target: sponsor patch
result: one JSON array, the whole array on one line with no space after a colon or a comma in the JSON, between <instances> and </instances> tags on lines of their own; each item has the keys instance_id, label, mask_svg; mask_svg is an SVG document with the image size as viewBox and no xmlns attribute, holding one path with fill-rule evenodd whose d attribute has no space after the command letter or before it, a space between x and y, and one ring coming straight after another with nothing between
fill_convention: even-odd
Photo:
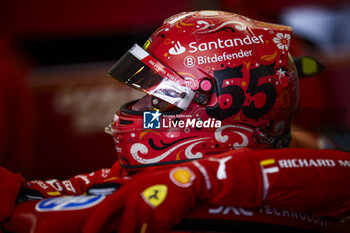
<instances>
[{"instance_id":1,"label":"sponsor patch","mask_svg":"<svg viewBox=\"0 0 350 233\"><path fill-rule=\"evenodd\" d=\"M171 170L171 171L169 175L172 182L178 186L186 188L192 185L194 178L195 180L195 176L193 173L189 168L185 167L178 167Z\"/></svg>"},{"instance_id":2,"label":"sponsor patch","mask_svg":"<svg viewBox=\"0 0 350 233\"><path fill-rule=\"evenodd\" d=\"M260 162L260 164L261 166L270 165L275 163L275 160L273 159L267 159Z\"/></svg>"},{"instance_id":3,"label":"sponsor patch","mask_svg":"<svg viewBox=\"0 0 350 233\"><path fill-rule=\"evenodd\" d=\"M53 196L58 196L62 194L58 191L54 191L56 192L47 192L48 195Z\"/></svg>"},{"instance_id":4,"label":"sponsor patch","mask_svg":"<svg viewBox=\"0 0 350 233\"><path fill-rule=\"evenodd\" d=\"M159 185L154 185L149 187L142 192L141 195L144 201L153 208L155 208L162 204L166 197L167 196L168 188L167 186L162 184L157 184Z\"/></svg>"},{"instance_id":5,"label":"sponsor patch","mask_svg":"<svg viewBox=\"0 0 350 233\"><path fill-rule=\"evenodd\" d=\"M37 203L35 207L36 211L41 212L65 211L76 210L77 210L89 208L98 204L104 200L106 196L100 195L83 195L79 196L68 196L45 199Z\"/></svg>"}]
</instances>

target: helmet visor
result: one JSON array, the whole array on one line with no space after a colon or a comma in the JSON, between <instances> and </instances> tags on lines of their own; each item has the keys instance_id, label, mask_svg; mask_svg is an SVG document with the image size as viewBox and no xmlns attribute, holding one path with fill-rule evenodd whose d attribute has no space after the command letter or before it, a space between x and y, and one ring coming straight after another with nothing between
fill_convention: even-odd
<instances>
[{"instance_id":1,"label":"helmet visor","mask_svg":"<svg viewBox=\"0 0 350 233\"><path fill-rule=\"evenodd\" d=\"M190 88L186 86L183 78L178 75L156 59L145 50L136 44L111 68L111 69L108 73L109 76L134 88L161 99L182 109L186 110L194 98L195 94Z\"/></svg>"}]
</instances>

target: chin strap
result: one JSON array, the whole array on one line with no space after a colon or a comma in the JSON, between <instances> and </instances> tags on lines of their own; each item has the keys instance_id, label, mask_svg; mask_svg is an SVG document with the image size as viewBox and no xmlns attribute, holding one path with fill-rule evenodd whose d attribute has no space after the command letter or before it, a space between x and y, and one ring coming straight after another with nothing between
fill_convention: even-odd
<instances>
[{"instance_id":1,"label":"chin strap","mask_svg":"<svg viewBox=\"0 0 350 233\"><path fill-rule=\"evenodd\" d=\"M253 138L254 142L257 143L261 143L268 144L270 147L278 149L283 148L288 148L291 140L291 138L290 127L284 134L280 135L272 135L270 132L272 131L268 128L257 128L254 133Z\"/></svg>"}]
</instances>

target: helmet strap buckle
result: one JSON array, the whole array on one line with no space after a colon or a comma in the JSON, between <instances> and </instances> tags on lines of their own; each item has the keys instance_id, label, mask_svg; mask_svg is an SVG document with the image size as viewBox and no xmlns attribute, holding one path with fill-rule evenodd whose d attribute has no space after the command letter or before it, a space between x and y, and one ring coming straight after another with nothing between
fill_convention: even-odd
<instances>
[{"instance_id":1,"label":"helmet strap buckle","mask_svg":"<svg viewBox=\"0 0 350 233\"><path fill-rule=\"evenodd\" d=\"M207 78L203 78L200 82L199 84L199 88L195 91L195 95L194 99L198 104L203 105L207 104L210 98L213 88L213 82L211 79Z\"/></svg>"},{"instance_id":2,"label":"helmet strap buckle","mask_svg":"<svg viewBox=\"0 0 350 233\"><path fill-rule=\"evenodd\" d=\"M282 135L275 135L271 134L271 130L268 127L264 126L266 127L256 128L256 129L253 135L253 139L256 144L262 143L267 144L273 148L285 148L289 146L291 140L290 129L288 129L286 133Z\"/></svg>"}]
</instances>

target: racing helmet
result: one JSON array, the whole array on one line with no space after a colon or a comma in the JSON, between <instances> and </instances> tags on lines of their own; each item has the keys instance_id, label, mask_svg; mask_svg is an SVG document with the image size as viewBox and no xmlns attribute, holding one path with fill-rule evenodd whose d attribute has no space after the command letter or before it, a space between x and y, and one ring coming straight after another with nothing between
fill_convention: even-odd
<instances>
[{"instance_id":1,"label":"racing helmet","mask_svg":"<svg viewBox=\"0 0 350 233\"><path fill-rule=\"evenodd\" d=\"M123 168L135 168L181 162L188 160L203 158L219 153L246 147L251 149L276 148L287 147L290 141L290 131L291 119L297 105L299 88L297 71L289 50L292 28L285 26L256 21L234 13L219 11L196 11L181 13L168 18L150 37L142 47L136 44L107 72L109 76L129 86L146 93L145 97L125 104L116 112L111 123L105 130L113 136L118 158Z\"/></svg>"}]
</instances>

